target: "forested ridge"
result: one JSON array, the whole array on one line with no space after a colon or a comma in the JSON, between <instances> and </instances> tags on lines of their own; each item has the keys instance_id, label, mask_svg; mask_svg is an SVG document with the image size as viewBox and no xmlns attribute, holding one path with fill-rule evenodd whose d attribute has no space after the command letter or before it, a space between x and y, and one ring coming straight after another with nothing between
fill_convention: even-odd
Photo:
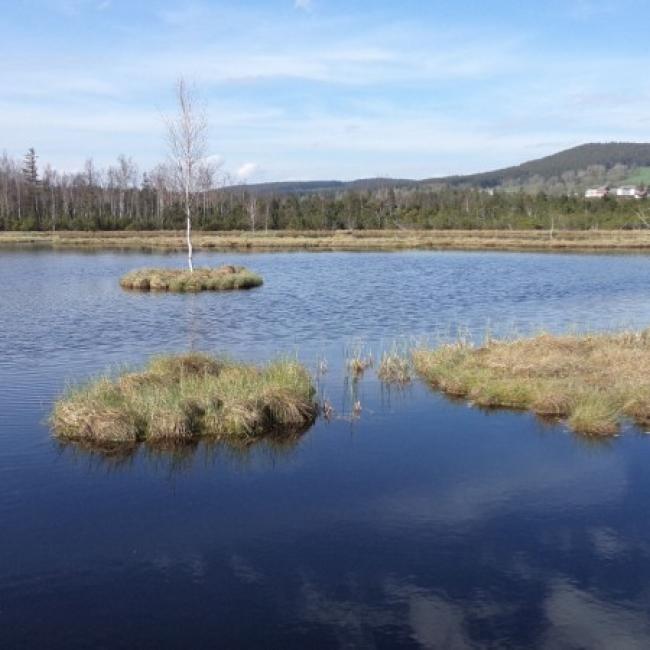
<instances>
[{"instance_id":1,"label":"forested ridge","mask_svg":"<svg viewBox=\"0 0 650 650\"><path fill-rule=\"evenodd\" d=\"M628 152L630 165L610 159L611 165L593 165L546 178L533 173L523 184L503 184L487 191L479 184L379 179L349 183L330 182L324 187L313 181L299 190L287 183L226 187L215 169L205 165L197 175L193 209L194 228L201 230L295 230L429 228L434 229L541 229L634 228L643 227L648 221L644 201L608 199L592 201L583 199L584 187L602 183L622 183L638 166L650 145L640 145L632 153L627 144L619 153ZM31 148L21 162L4 155L0 159L0 230L118 230L177 229L182 227L184 218L181 200L169 169L163 164L147 172L141 172L130 157L120 156L115 165L100 169L88 159L81 172L61 174L48 165L40 169L36 152ZM563 158L579 164L583 158L570 159L568 150ZM603 152L586 144L588 153Z\"/></svg>"},{"instance_id":2,"label":"forested ridge","mask_svg":"<svg viewBox=\"0 0 650 650\"><path fill-rule=\"evenodd\" d=\"M580 174L593 175L603 174L618 167L621 170L626 171L634 168L650 166L650 144L642 143L613 143L588 143L515 166L493 171L463 176L453 176L438 180L451 185L472 185L480 187L497 187L503 185L525 184L535 177L548 181L554 178L560 180L564 177L568 180L579 178Z\"/></svg>"}]
</instances>

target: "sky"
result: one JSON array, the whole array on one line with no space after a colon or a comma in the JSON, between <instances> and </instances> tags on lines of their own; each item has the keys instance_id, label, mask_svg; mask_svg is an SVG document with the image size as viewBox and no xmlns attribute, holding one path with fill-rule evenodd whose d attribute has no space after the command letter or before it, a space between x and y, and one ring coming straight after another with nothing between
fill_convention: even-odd
<instances>
[{"instance_id":1,"label":"sky","mask_svg":"<svg viewBox=\"0 0 650 650\"><path fill-rule=\"evenodd\" d=\"M164 116L174 114L174 83L182 75L192 83L205 106L209 124L209 156L236 180L252 182L373 177L424 178L482 171L518 163L585 142L650 141L650 51L647 26L650 0L493 0L489 2L421 0L253 0L245 2L206 0L190 2L107 0L0 0L0 149L18 158L32 145L43 163L68 171L80 170L89 156L100 166L111 165L120 154L130 155L143 171L165 160Z\"/></svg>"}]
</instances>

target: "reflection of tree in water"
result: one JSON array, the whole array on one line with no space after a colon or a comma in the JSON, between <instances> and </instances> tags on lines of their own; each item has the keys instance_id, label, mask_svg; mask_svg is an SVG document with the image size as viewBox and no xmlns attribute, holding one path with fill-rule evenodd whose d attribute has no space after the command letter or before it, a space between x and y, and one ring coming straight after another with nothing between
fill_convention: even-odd
<instances>
[{"instance_id":1,"label":"reflection of tree in water","mask_svg":"<svg viewBox=\"0 0 650 650\"><path fill-rule=\"evenodd\" d=\"M108 473L120 471L129 471L139 462L147 462L157 470L172 475L189 472L199 460L207 467L223 464L244 468L261 461L273 464L289 457L293 454L307 429L300 431L278 433L264 437L238 438L198 438L190 441L178 442L167 441L163 442L119 443L102 445L74 442L56 442L60 452L78 462L86 462L91 469L100 469Z\"/></svg>"},{"instance_id":2,"label":"reflection of tree in water","mask_svg":"<svg viewBox=\"0 0 650 650\"><path fill-rule=\"evenodd\" d=\"M188 339L188 350L192 352L199 350L199 343L200 333L199 329L200 321L197 308L197 298L196 294L191 294L185 297L188 299L187 306L187 317Z\"/></svg>"}]
</instances>

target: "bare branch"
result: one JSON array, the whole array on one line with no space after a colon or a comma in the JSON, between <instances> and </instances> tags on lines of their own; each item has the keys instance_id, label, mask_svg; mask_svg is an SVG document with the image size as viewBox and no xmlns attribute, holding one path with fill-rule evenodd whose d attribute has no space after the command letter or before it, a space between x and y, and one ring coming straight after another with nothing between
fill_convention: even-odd
<instances>
[{"instance_id":1,"label":"bare branch","mask_svg":"<svg viewBox=\"0 0 650 650\"><path fill-rule=\"evenodd\" d=\"M176 93L178 112L174 117L166 119L168 149L175 175L175 179L179 189L183 193L187 224L188 265L192 271L191 214L192 203L198 188L202 161L206 157L207 143L207 120L205 111L198 101L194 89L187 86L185 79L181 77L177 82Z\"/></svg>"}]
</instances>

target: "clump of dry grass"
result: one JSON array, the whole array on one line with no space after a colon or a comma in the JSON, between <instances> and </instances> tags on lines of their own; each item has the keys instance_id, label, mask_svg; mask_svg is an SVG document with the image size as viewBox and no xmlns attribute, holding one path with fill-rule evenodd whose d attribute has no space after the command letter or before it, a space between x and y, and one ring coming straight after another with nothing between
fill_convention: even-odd
<instances>
[{"instance_id":1,"label":"clump of dry grass","mask_svg":"<svg viewBox=\"0 0 650 650\"><path fill-rule=\"evenodd\" d=\"M383 352L377 373L380 380L385 383L392 384L399 384L403 385L408 384L411 380L411 364L409 358L395 349L389 352Z\"/></svg>"},{"instance_id":2,"label":"clump of dry grass","mask_svg":"<svg viewBox=\"0 0 650 650\"><path fill-rule=\"evenodd\" d=\"M312 424L317 412L312 381L305 368L294 360L279 360L260 367L233 362L201 354L155 357L143 371L125 373L114 380L104 377L71 390L55 403L51 418L54 434L61 439L104 444L117 443L186 441L200 436L250 438L273 433L294 433Z\"/></svg>"},{"instance_id":3,"label":"clump of dry grass","mask_svg":"<svg viewBox=\"0 0 650 650\"><path fill-rule=\"evenodd\" d=\"M650 249L650 230L557 230L551 239L548 231L534 230L402 230L329 231L297 231L289 230L264 232L220 231L216 232L196 231L194 245L196 250L403 250L415 249L436 250L517 250L580 251L603 250L633 251ZM54 232L0 232L0 246L49 246L67 248L71 247L95 249L186 250L185 231L58 231Z\"/></svg>"},{"instance_id":4,"label":"clump of dry grass","mask_svg":"<svg viewBox=\"0 0 650 650\"><path fill-rule=\"evenodd\" d=\"M361 377L367 369L373 366L374 362L373 357L371 352L366 352L362 346L357 346L348 353L346 363L347 368L349 373L353 379L357 379Z\"/></svg>"},{"instance_id":5,"label":"clump of dry grass","mask_svg":"<svg viewBox=\"0 0 650 650\"><path fill-rule=\"evenodd\" d=\"M479 348L463 343L445 345L437 349L419 349L411 353L417 372L435 387L450 395L467 398L477 405L530 410L541 416L566 418L570 428L576 432L593 435L611 435L618 432L622 418L630 418L642 427L650 424L650 329L637 333L631 332L582 336L555 336L544 334L531 338L512 341L492 341Z\"/></svg>"},{"instance_id":6,"label":"clump of dry grass","mask_svg":"<svg viewBox=\"0 0 650 650\"><path fill-rule=\"evenodd\" d=\"M203 291L221 291L239 289L249 289L263 284L262 278L244 267L227 265L217 268L197 268L192 272L182 269L142 269L129 272L120 279L120 285L126 289L145 291L196 292Z\"/></svg>"}]
</instances>

